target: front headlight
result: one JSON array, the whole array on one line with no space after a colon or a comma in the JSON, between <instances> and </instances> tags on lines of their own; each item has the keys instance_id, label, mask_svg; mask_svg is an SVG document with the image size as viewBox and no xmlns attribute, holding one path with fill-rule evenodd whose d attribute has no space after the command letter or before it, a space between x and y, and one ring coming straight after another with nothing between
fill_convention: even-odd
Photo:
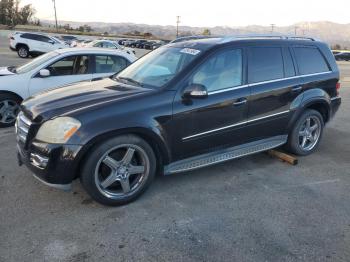
<instances>
[{"instance_id":1,"label":"front headlight","mask_svg":"<svg viewBox=\"0 0 350 262\"><path fill-rule=\"evenodd\" d=\"M55 143L59 144L66 143L77 131L80 128L81 124L78 120L70 117L58 117L58 118L51 120L45 122L40 128L35 138L43 142L51 143L55 144Z\"/></svg>"}]
</instances>

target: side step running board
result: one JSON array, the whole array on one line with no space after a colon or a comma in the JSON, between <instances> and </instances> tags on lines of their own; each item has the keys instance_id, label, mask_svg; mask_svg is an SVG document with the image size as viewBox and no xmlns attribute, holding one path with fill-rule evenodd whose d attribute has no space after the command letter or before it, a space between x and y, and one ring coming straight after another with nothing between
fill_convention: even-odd
<instances>
[{"instance_id":1,"label":"side step running board","mask_svg":"<svg viewBox=\"0 0 350 262\"><path fill-rule=\"evenodd\" d=\"M187 171L192 170L211 165L223 162L229 160L245 156L275 148L282 145L286 143L288 138L287 134L282 136L277 136L241 145L201 155L174 162L164 167L164 171L165 175Z\"/></svg>"}]
</instances>

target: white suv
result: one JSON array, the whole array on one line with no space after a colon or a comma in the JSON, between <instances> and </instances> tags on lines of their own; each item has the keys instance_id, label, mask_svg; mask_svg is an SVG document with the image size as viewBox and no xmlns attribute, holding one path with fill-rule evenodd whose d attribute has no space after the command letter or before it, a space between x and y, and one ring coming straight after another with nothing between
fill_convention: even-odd
<instances>
[{"instance_id":1,"label":"white suv","mask_svg":"<svg viewBox=\"0 0 350 262\"><path fill-rule=\"evenodd\" d=\"M104 49L100 48L70 48L68 49L62 49L53 51L39 57L19 67L0 67L0 128L12 126L15 122L15 119L18 112L20 103L25 99L37 93L51 89L58 88L70 84L82 81L89 81L108 77L117 73L125 68L137 59L135 55L117 50Z\"/></svg>"},{"instance_id":2,"label":"white suv","mask_svg":"<svg viewBox=\"0 0 350 262\"><path fill-rule=\"evenodd\" d=\"M49 52L55 50L70 47L67 44L52 36L34 33L25 33L17 32L10 36L10 49L17 52L19 57L26 58L30 55L34 56Z\"/></svg>"}]
</instances>

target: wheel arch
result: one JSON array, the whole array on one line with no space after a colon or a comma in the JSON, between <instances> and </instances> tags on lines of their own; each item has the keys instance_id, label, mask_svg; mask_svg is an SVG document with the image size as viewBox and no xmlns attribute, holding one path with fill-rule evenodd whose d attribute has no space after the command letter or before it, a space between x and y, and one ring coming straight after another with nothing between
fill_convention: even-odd
<instances>
[{"instance_id":1,"label":"wheel arch","mask_svg":"<svg viewBox=\"0 0 350 262\"><path fill-rule=\"evenodd\" d=\"M28 48L29 51L29 46L27 44L23 43L17 43L15 47L17 51L20 46L24 46Z\"/></svg>"},{"instance_id":2,"label":"wheel arch","mask_svg":"<svg viewBox=\"0 0 350 262\"><path fill-rule=\"evenodd\" d=\"M0 90L0 95L4 94L8 94L12 95L16 97L17 97L22 103L23 99L21 96L14 92L6 90Z\"/></svg>"},{"instance_id":3,"label":"wheel arch","mask_svg":"<svg viewBox=\"0 0 350 262\"><path fill-rule=\"evenodd\" d=\"M111 138L118 136L125 135L133 135L138 136L145 140L149 144L153 150L156 156L157 162L157 172L162 171L162 167L170 162L170 152L168 151L164 141L154 132L145 128L136 127L134 128L127 128L110 131L100 134L91 139L83 148L78 157L78 162L76 170L76 179L80 174L82 166L81 163L83 163L88 155L88 154L93 147L105 140Z\"/></svg>"}]
</instances>

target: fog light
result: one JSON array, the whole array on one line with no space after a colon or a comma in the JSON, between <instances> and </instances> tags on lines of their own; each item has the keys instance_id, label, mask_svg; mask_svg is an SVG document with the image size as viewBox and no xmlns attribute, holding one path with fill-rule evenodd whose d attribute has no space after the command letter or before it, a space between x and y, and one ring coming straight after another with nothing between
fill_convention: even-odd
<instances>
[{"instance_id":1,"label":"fog light","mask_svg":"<svg viewBox=\"0 0 350 262\"><path fill-rule=\"evenodd\" d=\"M35 166L41 169L43 169L47 166L49 158L41 156L37 154L31 153L30 156L30 163Z\"/></svg>"}]
</instances>

